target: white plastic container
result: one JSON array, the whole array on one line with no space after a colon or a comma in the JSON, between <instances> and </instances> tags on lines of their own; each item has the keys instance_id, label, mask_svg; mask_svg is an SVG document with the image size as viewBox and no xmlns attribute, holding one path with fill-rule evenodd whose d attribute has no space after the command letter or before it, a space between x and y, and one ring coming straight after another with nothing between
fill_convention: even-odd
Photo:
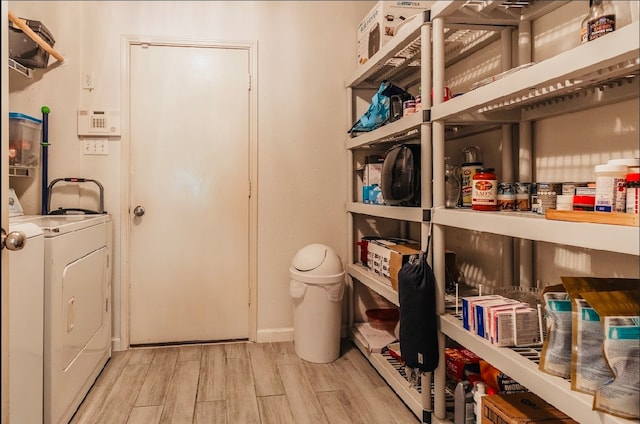
<instances>
[{"instance_id":1,"label":"white plastic container","mask_svg":"<svg viewBox=\"0 0 640 424\"><path fill-rule=\"evenodd\" d=\"M612 165L624 165L628 167L640 167L640 158L623 158L621 159L612 159L607 162L607 164Z\"/></svg>"},{"instance_id":2,"label":"white plastic container","mask_svg":"<svg viewBox=\"0 0 640 424\"><path fill-rule=\"evenodd\" d=\"M473 395L470 389L470 383L467 381L460 381L456 386L454 393L454 424L475 424L474 405Z\"/></svg>"},{"instance_id":3,"label":"white plastic container","mask_svg":"<svg viewBox=\"0 0 640 424\"><path fill-rule=\"evenodd\" d=\"M13 167L24 168L36 168L39 166L42 135L42 120L20 113L9 112L9 165Z\"/></svg>"},{"instance_id":4,"label":"white plastic container","mask_svg":"<svg viewBox=\"0 0 640 424\"><path fill-rule=\"evenodd\" d=\"M474 406L475 424L482 424L482 397L487 395L486 391L486 387L485 383L479 382L474 382L474 391L473 398L474 402Z\"/></svg>"},{"instance_id":5,"label":"white plastic container","mask_svg":"<svg viewBox=\"0 0 640 424\"><path fill-rule=\"evenodd\" d=\"M330 363L339 357L340 349L342 302L344 292L344 273L341 260L334 250L327 246L320 244L311 244L301 249L294 257L290 270L291 279L290 286L290 294L294 302L294 343L296 354L301 358L307 361L317 363Z\"/></svg>"},{"instance_id":6,"label":"white plastic container","mask_svg":"<svg viewBox=\"0 0 640 424\"><path fill-rule=\"evenodd\" d=\"M596 182L596 194L595 211L602 212L625 212L626 206L626 185L625 181L628 170L628 165L612 164L604 164L595 166Z\"/></svg>"}]
</instances>

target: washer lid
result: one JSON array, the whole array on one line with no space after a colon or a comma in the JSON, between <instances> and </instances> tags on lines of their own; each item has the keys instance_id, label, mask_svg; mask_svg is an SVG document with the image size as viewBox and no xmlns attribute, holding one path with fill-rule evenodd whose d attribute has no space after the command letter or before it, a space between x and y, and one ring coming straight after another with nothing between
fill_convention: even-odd
<instances>
[{"instance_id":1,"label":"washer lid","mask_svg":"<svg viewBox=\"0 0 640 424\"><path fill-rule=\"evenodd\" d=\"M11 232L16 231L20 231L24 233L27 238L37 237L43 235L43 231L40 227L35 224L27 222L9 222L9 231Z\"/></svg>"},{"instance_id":2,"label":"washer lid","mask_svg":"<svg viewBox=\"0 0 640 424\"><path fill-rule=\"evenodd\" d=\"M104 223L109 220L109 216L105 214L99 215L43 215L25 216L16 218L16 222L29 222L38 225L43 231L46 237L51 237L56 236L70 232L79 230Z\"/></svg>"}]
</instances>

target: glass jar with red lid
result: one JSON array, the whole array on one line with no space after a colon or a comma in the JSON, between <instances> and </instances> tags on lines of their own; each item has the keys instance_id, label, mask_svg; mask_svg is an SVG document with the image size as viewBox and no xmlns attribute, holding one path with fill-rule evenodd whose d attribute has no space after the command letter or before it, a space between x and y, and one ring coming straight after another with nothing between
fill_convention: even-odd
<instances>
[{"instance_id":1,"label":"glass jar with red lid","mask_svg":"<svg viewBox=\"0 0 640 424\"><path fill-rule=\"evenodd\" d=\"M473 176L472 193L472 209L480 211L494 211L498 210L497 199L497 177L494 168L479 168Z\"/></svg>"}]
</instances>

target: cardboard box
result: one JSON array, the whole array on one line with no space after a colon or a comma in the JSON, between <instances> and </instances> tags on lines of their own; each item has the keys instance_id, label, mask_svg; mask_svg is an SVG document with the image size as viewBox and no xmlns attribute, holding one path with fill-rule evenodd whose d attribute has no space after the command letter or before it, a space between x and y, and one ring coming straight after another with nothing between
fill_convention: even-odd
<instances>
[{"instance_id":1,"label":"cardboard box","mask_svg":"<svg viewBox=\"0 0 640 424\"><path fill-rule=\"evenodd\" d=\"M474 321L475 334L485 339L489 339L489 310L493 307L508 305L512 305L520 302L514 299L506 298L500 297L502 298L477 302L474 306L474 312L475 316Z\"/></svg>"},{"instance_id":2,"label":"cardboard box","mask_svg":"<svg viewBox=\"0 0 640 424\"><path fill-rule=\"evenodd\" d=\"M497 393L501 394L524 393L529 392L529 390L517 381L482 359L479 361L480 369L480 374L483 381Z\"/></svg>"},{"instance_id":3,"label":"cardboard box","mask_svg":"<svg viewBox=\"0 0 640 424\"><path fill-rule=\"evenodd\" d=\"M445 350L446 372L449 377L457 381L468 380L468 376L471 374L480 374L480 365L479 367L480 358L472 352L467 349L461 348L446 348Z\"/></svg>"},{"instance_id":4,"label":"cardboard box","mask_svg":"<svg viewBox=\"0 0 640 424\"><path fill-rule=\"evenodd\" d=\"M378 156L372 156L374 155L366 157L366 163L357 169L359 177L357 186L359 191L361 193L360 202L368 204L384 204L382 193L380 188L383 163L382 159Z\"/></svg>"},{"instance_id":5,"label":"cardboard box","mask_svg":"<svg viewBox=\"0 0 640 424\"><path fill-rule=\"evenodd\" d=\"M384 246L373 241L369 241L367 248L367 263L369 268L375 273L383 277L389 278L389 263L391 251Z\"/></svg>"},{"instance_id":6,"label":"cardboard box","mask_svg":"<svg viewBox=\"0 0 640 424\"><path fill-rule=\"evenodd\" d=\"M359 24L357 28L357 58L359 66L366 63L378 50L396 34L397 27L403 22L409 18L429 8L432 1L379 1L367 15L363 19Z\"/></svg>"},{"instance_id":7,"label":"cardboard box","mask_svg":"<svg viewBox=\"0 0 640 424\"><path fill-rule=\"evenodd\" d=\"M481 296L476 296L462 297L463 327L467 330L475 333L475 307L474 307L476 303L482 301L500 299L504 299L504 297L500 295L485 295Z\"/></svg>"},{"instance_id":8,"label":"cardboard box","mask_svg":"<svg viewBox=\"0 0 640 424\"><path fill-rule=\"evenodd\" d=\"M506 330L511 330L509 334L512 335L512 329L508 328L504 329L504 316L502 316L500 320L495 319L497 315L503 312L511 313L511 319L512 317L514 306L516 309L529 308L529 304L521 302L516 303L518 304L511 304L492 306L487 309L488 318L487 316L488 324L486 328L488 332L485 336L492 344L498 344L498 337L497 332L500 331L500 338L502 338L506 335L502 332ZM500 322L501 326L497 326L498 322Z\"/></svg>"},{"instance_id":9,"label":"cardboard box","mask_svg":"<svg viewBox=\"0 0 640 424\"><path fill-rule=\"evenodd\" d=\"M482 399L482 424L525 424L534 423L555 424L562 423L564 424L577 423L565 414L555 408L533 393L527 392L523 393L519 393L484 396Z\"/></svg>"},{"instance_id":10,"label":"cardboard box","mask_svg":"<svg viewBox=\"0 0 640 424\"><path fill-rule=\"evenodd\" d=\"M526 346L540 344L540 328L537 309L530 307L527 303L517 307L515 312L516 316L516 330L514 333L513 316L514 312L513 308L498 308L490 311L490 340L492 344L503 347L510 346Z\"/></svg>"},{"instance_id":11,"label":"cardboard box","mask_svg":"<svg viewBox=\"0 0 640 424\"><path fill-rule=\"evenodd\" d=\"M398 273L402 266L413 257L417 257L420 253L420 246L416 244L410 244L406 245L396 244L383 240L375 240L368 243L368 265L375 273L387 278L389 278L392 287L396 292L398 289Z\"/></svg>"},{"instance_id":12,"label":"cardboard box","mask_svg":"<svg viewBox=\"0 0 640 424\"><path fill-rule=\"evenodd\" d=\"M370 185L380 185L381 181L382 169L383 163L369 163L364 165L363 181L363 185L367 186Z\"/></svg>"},{"instance_id":13,"label":"cardboard box","mask_svg":"<svg viewBox=\"0 0 640 424\"><path fill-rule=\"evenodd\" d=\"M382 205L384 204L384 200L381 189L379 185L365 185L362 189L362 202L366 204L371 204Z\"/></svg>"}]
</instances>

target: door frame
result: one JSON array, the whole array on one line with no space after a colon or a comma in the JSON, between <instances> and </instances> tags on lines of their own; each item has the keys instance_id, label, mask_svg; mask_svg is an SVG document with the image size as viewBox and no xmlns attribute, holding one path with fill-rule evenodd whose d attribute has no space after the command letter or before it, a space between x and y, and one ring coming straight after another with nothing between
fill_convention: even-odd
<instances>
[{"instance_id":1,"label":"door frame","mask_svg":"<svg viewBox=\"0 0 640 424\"><path fill-rule=\"evenodd\" d=\"M205 40L191 40L133 35L121 35L121 188L120 209L121 225L120 236L121 240L120 265L120 341L115 343L114 350L127 350L130 345L130 304L131 282L130 262L131 244L130 234L131 228L130 212L131 208L130 202L131 186L130 182L131 168L131 142L130 101L131 97L130 46L143 44L180 47L196 47L247 50L249 57L249 73L247 82L249 86L249 175L248 188L249 204L249 341L256 341L257 337L257 199L257 147L258 143L257 128L257 88L257 41L221 42Z\"/></svg>"},{"instance_id":2,"label":"door frame","mask_svg":"<svg viewBox=\"0 0 640 424\"><path fill-rule=\"evenodd\" d=\"M0 341L1 351L0 366L2 375L0 391L1 423L9 423L9 417L9 327L9 253L7 249L2 249L0 256L1 267L0 288L0 309L1 313L0 326ZM1 108L3 112L0 120L1 124L0 129L2 140L8 140L9 133L8 128L9 123L8 114L4 112L9 110L9 82L8 71L8 36L3 36L1 42L2 57L0 61L0 65L4 71L1 75ZM0 189L2 205L8 205L9 174L8 169L8 143L1 142L0 152L2 163L2 172L0 178ZM0 4L0 14L2 18L0 30L3 35L8 35L8 2L3 0ZM9 215L8 208L1 207L1 226L9 233Z\"/></svg>"}]
</instances>

